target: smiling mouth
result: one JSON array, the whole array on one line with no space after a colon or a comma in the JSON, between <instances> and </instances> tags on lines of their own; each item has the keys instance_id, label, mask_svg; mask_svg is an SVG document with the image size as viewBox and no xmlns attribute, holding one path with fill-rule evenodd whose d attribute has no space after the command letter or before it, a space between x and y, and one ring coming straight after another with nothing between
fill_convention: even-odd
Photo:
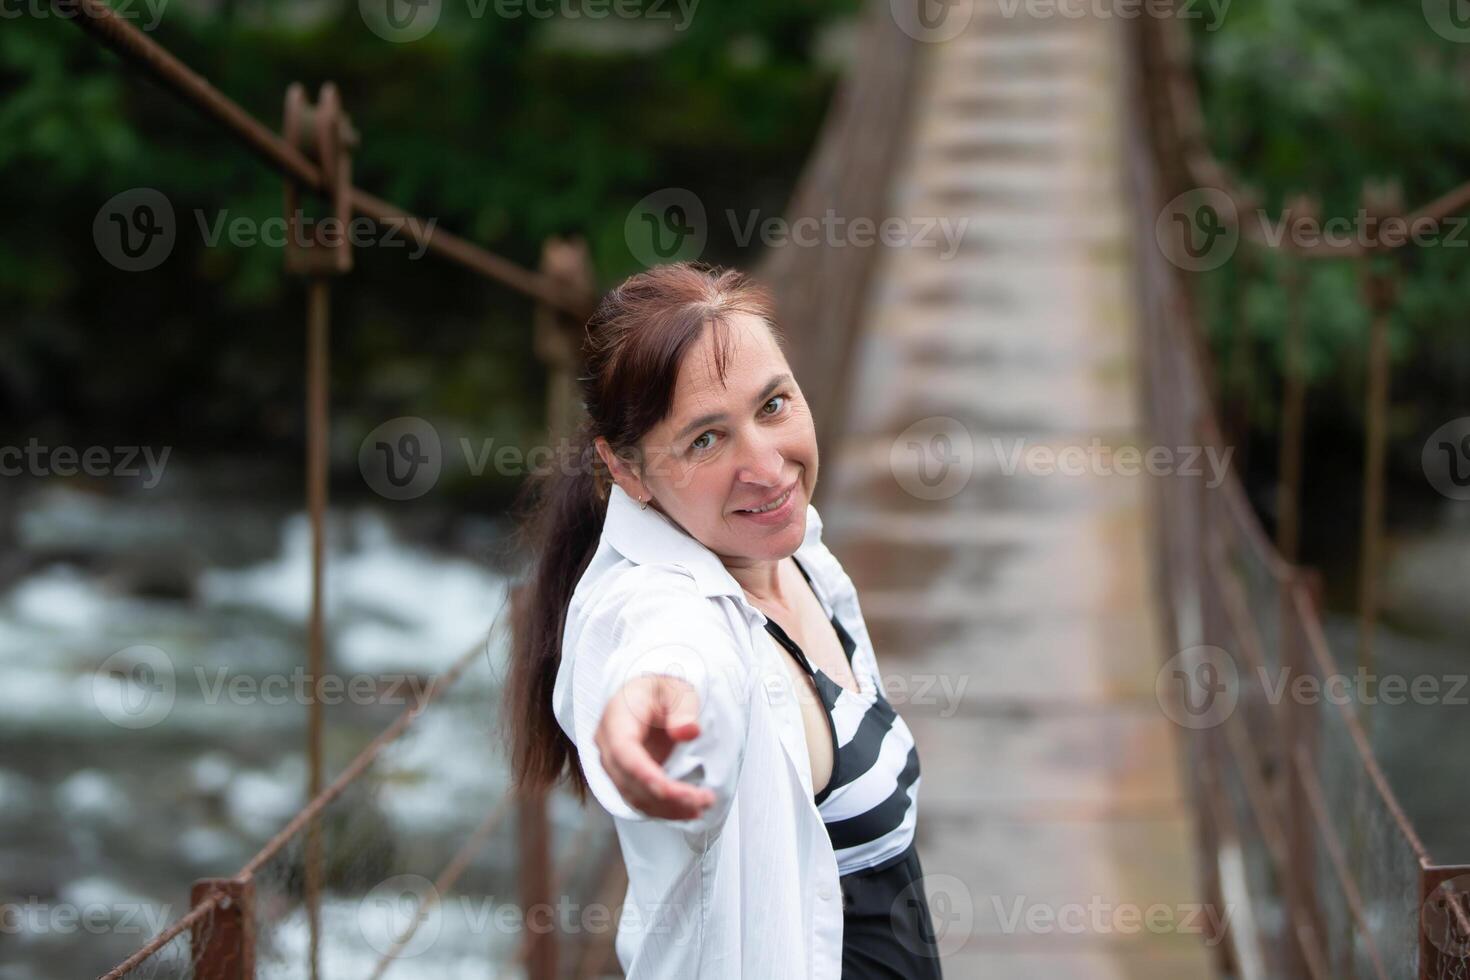
<instances>
[{"instance_id":1,"label":"smiling mouth","mask_svg":"<svg viewBox=\"0 0 1470 980\"><path fill-rule=\"evenodd\" d=\"M777 509L785 504L790 495L796 490L796 485L794 482L789 488L778 497L767 503L756 508L744 509L737 510L737 513L759 514L771 511Z\"/></svg>"}]
</instances>

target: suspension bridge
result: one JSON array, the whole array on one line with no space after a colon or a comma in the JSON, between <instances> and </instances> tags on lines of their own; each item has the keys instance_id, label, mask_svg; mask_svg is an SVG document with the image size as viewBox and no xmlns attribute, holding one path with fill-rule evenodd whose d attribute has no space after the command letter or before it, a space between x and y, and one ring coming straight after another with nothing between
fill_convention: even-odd
<instances>
[{"instance_id":1,"label":"suspension bridge","mask_svg":"<svg viewBox=\"0 0 1470 980\"><path fill-rule=\"evenodd\" d=\"M1200 195L1242 249L1288 249L1292 262L1362 262L1372 323L1363 550L1370 568L1382 538L1386 312L1392 304L1393 250L1269 242L1249 219L1252 201L1211 154L1194 87L1188 35L1177 17L1054 16L1036 6L989 0L949 5L950 26L884 0L868 9L855 53L788 213L954 220L965 229L954 250L780 248L760 264L791 330L793 364L818 418L825 474L818 498L833 549L852 574L893 698L917 737L924 769L920 847L950 977L1308 977L1314 980L1466 976L1470 913L1452 882L1470 872L1470 854L1430 854L1395 797L1351 706L1274 701L1250 679L1257 664L1322 678L1346 667L1326 642L1313 594L1296 564L1303 394L1297 317L1288 339L1279 527L1268 537L1230 467L1192 471L1188 460L1229 460L1230 441L1192 294ZM571 426L578 329L597 298L584 246L548 240L539 269L524 269L353 185L350 155L361 138L333 88L290 90L278 133L97 0L55 0L69 21L222 127L288 183L288 202L313 194L340 216L395 222L420 246L538 304L530 329L550 379L546 426L553 435ZM353 814L384 751L444 701L483 650L477 646L436 679L428 694L335 774L325 771L321 704L310 706L308 803L247 865L195 883L190 909L105 977L346 976L322 957L335 898L334 859L355 846ZM529 914L508 953L486 954L483 972L545 978L617 975L609 931L532 928L530 912L569 894L616 909L625 881L607 824L593 817L568 841L552 833L545 796L499 799L444 861L413 870L430 888L408 928L364 946L363 977L415 973L416 932L429 905L457 892L480 852L498 842L518 855L517 903ZM309 237L287 250L286 270L306 283L307 497L315 542L307 669L325 670L324 555L330 294L352 271L350 248ZM1376 213L1443 218L1470 204L1470 184L1412 211L1380 189L1364 200ZM298 962L265 962L273 928L303 908L311 937ZM1364 656L1370 656L1376 596L1363 584ZM1159 231L1173 208L1185 237L1171 246ZM1169 454L1163 475L1140 465L1152 450ZM1232 685L1206 682L1233 668Z\"/></svg>"}]
</instances>

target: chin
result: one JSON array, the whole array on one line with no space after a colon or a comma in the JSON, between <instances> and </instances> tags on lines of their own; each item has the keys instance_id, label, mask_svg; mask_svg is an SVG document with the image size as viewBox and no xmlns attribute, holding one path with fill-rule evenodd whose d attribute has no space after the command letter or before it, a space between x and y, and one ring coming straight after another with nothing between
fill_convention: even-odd
<instances>
[{"instance_id":1,"label":"chin","mask_svg":"<svg viewBox=\"0 0 1470 980\"><path fill-rule=\"evenodd\" d=\"M772 535L769 542L772 552L768 557L775 559L787 557L795 553L804 541L806 530L806 515L804 505L800 513L793 516L791 522Z\"/></svg>"}]
</instances>

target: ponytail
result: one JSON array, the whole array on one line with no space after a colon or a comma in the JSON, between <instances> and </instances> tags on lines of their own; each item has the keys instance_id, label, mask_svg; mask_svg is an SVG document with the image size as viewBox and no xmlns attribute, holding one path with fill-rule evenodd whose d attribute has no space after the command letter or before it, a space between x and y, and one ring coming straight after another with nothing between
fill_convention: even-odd
<instances>
[{"instance_id":1,"label":"ponytail","mask_svg":"<svg viewBox=\"0 0 1470 980\"><path fill-rule=\"evenodd\" d=\"M517 552L535 556L525 581L515 589L511 607L512 639L511 662L505 686L503 709L510 720L510 755L513 780L516 786L537 790L548 788L566 775L579 798L585 798L586 782L576 758L576 748L561 728L554 714L552 695L560 665L563 634L570 597L597 549L606 515L606 493L601 475L595 469L599 462L583 425L570 458L579 465L552 468L527 482L520 509L524 512L517 538Z\"/></svg>"}]
</instances>

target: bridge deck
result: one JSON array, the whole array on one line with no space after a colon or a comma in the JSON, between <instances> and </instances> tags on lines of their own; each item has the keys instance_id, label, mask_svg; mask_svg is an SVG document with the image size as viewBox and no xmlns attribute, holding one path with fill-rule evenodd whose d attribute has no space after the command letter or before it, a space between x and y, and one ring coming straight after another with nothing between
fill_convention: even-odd
<instances>
[{"instance_id":1,"label":"bridge deck","mask_svg":"<svg viewBox=\"0 0 1470 980\"><path fill-rule=\"evenodd\" d=\"M965 34L925 47L912 141L896 177L893 214L917 221L942 215L970 218L961 249L946 259L943 246L888 250L878 267L850 392L848 434L823 467L830 540L855 579L892 696L920 742L923 777L920 844L949 976L1175 979L1212 976L1210 957L1190 908L1198 900L1189 814L1178 769L1175 731L1154 700L1155 673L1164 659L1150 591L1145 477L1046 473L1044 464L1008 471L1014 451L1148 445L1136 401L1141 372L1134 349L1131 270L1118 119L1122 24L1116 20L1026 19L1025 3L1003 18L997 0L981 0ZM1160 935L1128 918L1128 908L1166 907L1170 929ZM922 419L930 428L899 436Z\"/></svg>"}]
</instances>

